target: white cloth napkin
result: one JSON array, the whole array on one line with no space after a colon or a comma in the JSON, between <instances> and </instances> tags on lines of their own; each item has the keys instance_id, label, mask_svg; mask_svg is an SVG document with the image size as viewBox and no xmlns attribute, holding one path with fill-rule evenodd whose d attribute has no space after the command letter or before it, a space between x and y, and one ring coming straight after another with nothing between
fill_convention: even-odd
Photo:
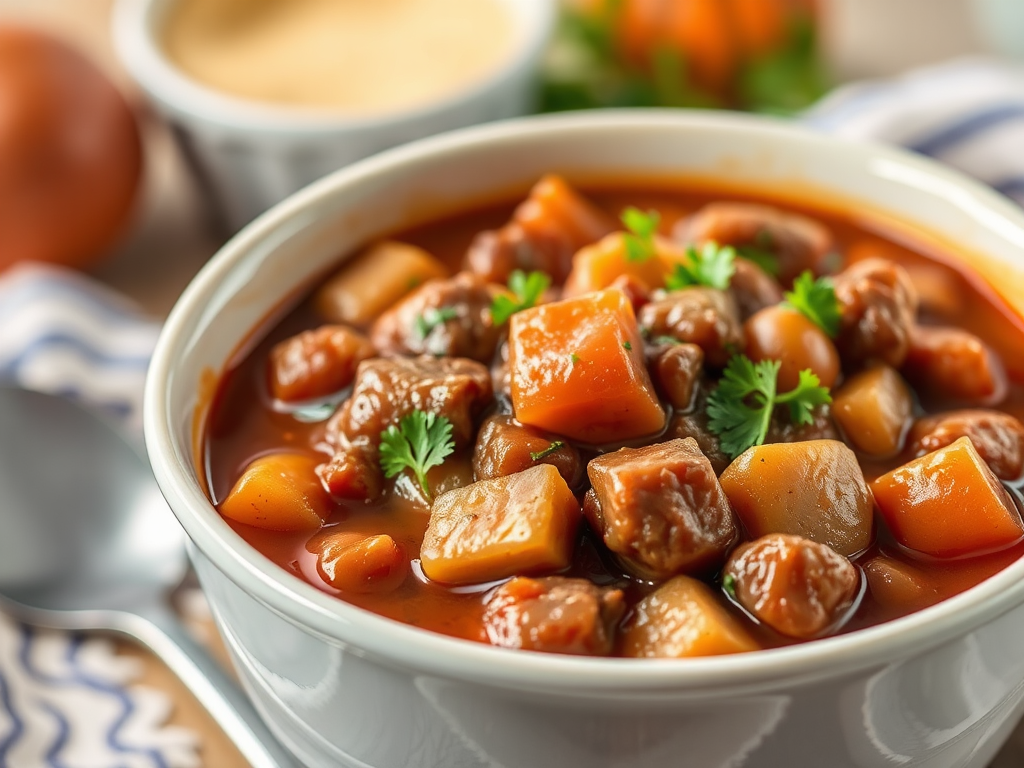
<instances>
[{"instance_id":1,"label":"white cloth napkin","mask_svg":"<svg viewBox=\"0 0 1024 768\"><path fill-rule=\"evenodd\" d=\"M59 632L35 631L0 614L0 768L197 768L197 739L190 731L165 726L172 704L164 693L134 685L141 671L134 659L117 656L109 641ZM23 264L0 275L0 380L76 398L117 417L127 431L141 432L141 401L145 372L160 327L118 294L79 274L56 267Z\"/></svg>"}]
</instances>

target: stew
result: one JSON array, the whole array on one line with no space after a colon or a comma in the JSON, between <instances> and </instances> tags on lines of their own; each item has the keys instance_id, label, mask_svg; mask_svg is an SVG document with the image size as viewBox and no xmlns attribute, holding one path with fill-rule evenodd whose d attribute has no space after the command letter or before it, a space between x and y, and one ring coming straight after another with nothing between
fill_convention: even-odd
<instances>
[{"instance_id":1,"label":"stew","mask_svg":"<svg viewBox=\"0 0 1024 768\"><path fill-rule=\"evenodd\" d=\"M703 188L596 186L582 191L555 175L540 180L525 199L417 227L372 244L325 279L222 378L206 430L209 491L220 512L245 540L281 567L341 600L424 629L508 648L587 655L675 657L736 653L806 641L884 622L927 607L979 583L1024 553L1021 494L1024 460L1024 323L985 282L942 252L849 211L820 210Z\"/></svg>"}]
</instances>

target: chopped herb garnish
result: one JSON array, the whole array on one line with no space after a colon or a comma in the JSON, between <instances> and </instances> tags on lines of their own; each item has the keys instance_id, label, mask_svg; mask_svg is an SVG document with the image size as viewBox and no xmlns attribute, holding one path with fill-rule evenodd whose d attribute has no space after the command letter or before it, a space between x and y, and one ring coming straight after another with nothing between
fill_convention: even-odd
<instances>
[{"instance_id":1,"label":"chopped herb garnish","mask_svg":"<svg viewBox=\"0 0 1024 768\"><path fill-rule=\"evenodd\" d=\"M527 274L520 270L514 270L509 278L508 286L514 298L504 294L497 296L492 303L491 310L492 323L496 326L504 324L514 313L533 307L550 285L551 279L547 274L539 271L533 271Z\"/></svg>"},{"instance_id":2,"label":"chopped herb garnish","mask_svg":"<svg viewBox=\"0 0 1024 768\"><path fill-rule=\"evenodd\" d=\"M731 574L725 574L722 579L722 588L729 597L735 599L736 595L735 589L736 581L735 577Z\"/></svg>"},{"instance_id":3,"label":"chopped herb garnish","mask_svg":"<svg viewBox=\"0 0 1024 768\"><path fill-rule=\"evenodd\" d=\"M624 235L627 262L643 262L653 257L656 253L654 237L660 223L660 214L656 211L652 210L645 213L634 207L628 207L622 212L621 219L628 232Z\"/></svg>"},{"instance_id":4,"label":"chopped herb garnish","mask_svg":"<svg viewBox=\"0 0 1024 768\"><path fill-rule=\"evenodd\" d=\"M571 363L575 366L576 364L580 362L580 359L578 355L574 353L573 352L570 356Z\"/></svg>"},{"instance_id":5,"label":"chopped herb garnish","mask_svg":"<svg viewBox=\"0 0 1024 768\"><path fill-rule=\"evenodd\" d=\"M659 335L650 340L653 345L660 345L664 344L673 345L677 345L682 343L680 340L674 337L666 335Z\"/></svg>"},{"instance_id":6,"label":"chopped herb garnish","mask_svg":"<svg viewBox=\"0 0 1024 768\"><path fill-rule=\"evenodd\" d=\"M799 384L788 392L777 394L777 377L781 363L775 359L754 363L744 355L734 355L730 360L717 387L710 395L707 402L708 428L720 438L722 451L733 459L752 446L762 445L765 440L772 415L777 405L788 405L791 422L795 424L809 424L813 422L812 409L816 406L833 402L827 388L821 386L819 378L807 368L799 372Z\"/></svg>"},{"instance_id":7,"label":"chopped herb garnish","mask_svg":"<svg viewBox=\"0 0 1024 768\"><path fill-rule=\"evenodd\" d=\"M438 308L428 307L420 314L415 318L415 327L420 340L425 339L435 327L458 317L458 311L456 307L452 306L445 306Z\"/></svg>"},{"instance_id":8,"label":"chopped herb garnish","mask_svg":"<svg viewBox=\"0 0 1024 768\"><path fill-rule=\"evenodd\" d=\"M426 476L430 468L441 465L454 449L454 441L452 437L453 424L446 417L415 410L402 418L398 426L392 425L381 433L380 462L386 477L390 478L399 474L406 468L412 470L426 498L432 498Z\"/></svg>"},{"instance_id":9,"label":"chopped herb garnish","mask_svg":"<svg viewBox=\"0 0 1024 768\"><path fill-rule=\"evenodd\" d=\"M810 271L805 271L793 282L793 290L785 293L785 304L799 312L820 327L831 339L838 335L841 318L841 311L831 280L825 276L815 279Z\"/></svg>"},{"instance_id":10,"label":"chopped herb garnish","mask_svg":"<svg viewBox=\"0 0 1024 768\"><path fill-rule=\"evenodd\" d=\"M546 448L537 452L531 452L530 456L533 461L539 461L554 453L564 446L564 441L555 440Z\"/></svg>"},{"instance_id":11,"label":"chopped herb garnish","mask_svg":"<svg viewBox=\"0 0 1024 768\"><path fill-rule=\"evenodd\" d=\"M675 264L672 273L666 278L666 289L677 290L693 286L704 286L723 290L727 289L735 270L735 250L728 246L720 247L717 243L707 242L699 251L691 245L687 250L688 262Z\"/></svg>"},{"instance_id":12,"label":"chopped herb garnish","mask_svg":"<svg viewBox=\"0 0 1024 768\"><path fill-rule=\"evenodd\" d=\"M777 277L779 273L779 265L775 254L756 245L736 246L735 249L738 256L742 257L754 263L770 276Z\"/></svg>"},{"instance_id":13,"label":"chopped herb garnish","mask_svg":"<svg viewBox=\"0 0 1024 768\"><path fill-rule=\"evenodd\" d=\"M626 340L622 342L622 347L628 351L632 351L632 345L630 341Z\"/></svg>"}]
</instances>

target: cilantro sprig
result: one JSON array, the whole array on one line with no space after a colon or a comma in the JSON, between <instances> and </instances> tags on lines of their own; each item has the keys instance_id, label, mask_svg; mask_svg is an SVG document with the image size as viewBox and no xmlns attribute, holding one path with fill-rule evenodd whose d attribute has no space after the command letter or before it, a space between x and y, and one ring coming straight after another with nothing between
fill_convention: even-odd
<instances>
[{"instance_id":1,"label":"cilantro sprig","mask_svg":"<svg viewBox=\"0 0 1024 768\"><path fill-rule=\"evenodd\" d=\"M441 465L454 449L452 434L453 426L450 420L443 416L416 410L401 418L398 426L392 425L381 433L380 462L386 477L395 477L407 468L411 470L420 484L425 497L429 500L432 496L425 476L430 468Z\"/></svg>"},{"instance_id":2,"label":"cilantro sprig","mask_svg":"<svg viewBox=\"0 0 1024 768\"><path fill-rule=\"evenodd\" d=\"M666 277L666 289L677 290L694 286L704 286L724 290L728 288L735 270L735 250L729 246L720 246L712 240L703 245L699 251L693 246L687 247L687 261L675 264L672 272Z\"/></svg>"},{"instance_id":3,"label":"cilantro sprig","mask_svg":"<svg viewBox=\"0 0 1024 768\"><path fill-rule=\"evenodd\" d=\"M427 308L415 318L415 328L420 340L424 340L431 332L435 327L458 317L458 309L453 306L443 306L438 308L430 307Z\"/></svg>"},{"instance_id":4,"label":"cilantro sprig","mask_svg":"<svg viewBox=\"0 0 1024 768\"><path fill-rule=\"evenodd\" d=\"M654 210L644 212L634 207L628 207L621 213L621 220L627 231L623 236L626 250L626 261L631 262L643 262L655 256L656 252L654 238L660 223L660 214Z\"/></svg>"},{"instance_id":5,"label":"cilantro sprig","mask_svg":"<svg viewBox=\"0 0 1024 768\"><path fill-rule=\"evenodd\" d=\"M732 459L751 447L763 444L776 406L787 405L792 423L809 424L813 422L812 410L815 406L832 403L828 388L821 386L818 376L808 369L800 371L797 387L785 393L777 393L777 378L781 363L776 360L767 360L754 363L744 355L734 355L728 362L717 388L709 395L707 403L708 428L720 438L722 450Z\"/></svg>"},{"instance_id":6,"label":"cilantro sprig","mask_svg":"<svg viewBox=\"0 0 1024 768\"><path fill-rule=\"evenodd\" d=\"M802 314L818 326L831 338L835 338L839 332L841 316L841 311L831 280L825 276L815 279L810 271L805 271L793 282L793 290L784 294L786 305Z\"/></svg>"},{"instance_id":7,"label":"cilantro sprig","mask_svg":"<svg viewBox=\"0 0 1024 768\"><path fill-rule=\"evenodd\" d=\"M510 276L508 286L513 296L502 294L496 297L492 303L491 310L492 323L496 326L504 324L516 312L533 307L550 285L552 279L546 274L539 271L532 271L527 274L520 270L514 270Z\"/></svg>"}]
</instances>

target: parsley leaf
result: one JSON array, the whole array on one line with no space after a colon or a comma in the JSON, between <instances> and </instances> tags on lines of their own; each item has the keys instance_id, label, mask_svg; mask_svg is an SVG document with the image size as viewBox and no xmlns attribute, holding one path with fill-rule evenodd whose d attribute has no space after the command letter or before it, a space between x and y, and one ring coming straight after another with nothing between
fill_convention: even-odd
<instances>
[{"instance_id":1,"label":"parsley leaf","mask_svg":"<svg viewBox=\"0 0 1024 768\"><path fill-rule=\"evenodd\" d=\"M666 278L666 289L677 290L693 286L705 286L723 290L727 289L735 270L735 250L728 246L720 247L717 243L708 242L699 251L691 245L687 250L688 262L675 264L672 273Z\"/></svg>"},{"instance_id":2,"label":"parsley leaf","mask_svg":"<svg viewBox=\"0 0 1024 768\"><path fill-rule=\"evenodd\" d=\"M761 361L755 364L746 355L734 355L730 360L716 389L709 395L707 403L708 428L720 438L722 450L732 459L751 447L764 443L775 405L788 405L790 418L794 424L808 424L813 422L812 409L816 406L833 402L828 389L821 386L819 378L808 369L800 371L798 386L786 393L777 394L777 376L781 363L775 360Z\"/></svg>"},{"instance_id":3,"label":"parsley leaf","mask_svg":"<svg viewBox=\"0 0 1024 768\"><path fill-rule=\"evenodd\" d=\"M552 279L546 274L539 271L531 271L528 275L520 270L514 270L510 276L508 286L515 298L502 294L496 297L492 303L491 310L492 323L496 326L502 325L516 312L533 307L550 285Z\"/></svg>"},{"instance_id":4,"label":"parsley leaf","mask_svg":"<svg viewBox=\"0 0 1024 768\"><path fill-rule=\"evenodd\" d=\"M414 473L427 499L431 498L426 476L427 471L434 466L440 466L455 448L452 434L453 424L446 417L424 412L418 409L401 418L398 426L392 425L381 433L380 462L386 477L391 478L408 468Z\"/></svg>"},{"instance_id":5,"label":"parsley leaf","mask_svg":"<svg viewBox=\"0 0 1024 768\"><path fill-rule=\"evenodd\" d=\"M810 271L805 271L793 282L793 290L785 293L786 305L799 312L821 328L831 339L838 335L841 317L840 307L831 280L825 276L815 280Z\"/></svg>"},{"instance_id":6,"label":"parsley leaf","mask_svg":"<svg viewBox=\"0 0 1024 768\"><path fill-rule=\"evenodd\" d=\"M424 340L435 327L458 317L458 309L453 306L445 306L438 308L428 307L415 318L415 328L420 340Z\"/></svg>"},{"instance_id":7,"label":"parsley leaf","mask_svg":"<svg viewBox=\"0 0 1024 768\"><path fill-rule=\"evenodd\" d=\"M722 588L729 597L736 599L736 594L735 590L736 582L736 578L732 574L728 573L722 577Z\"/></svg>"},{"instance_id":8,"label":"parsley leaf","mask_svg":"<svg viewBox=\"0 0 1024 768\"><path fill-rule=\"evenodd\" d=\"M530 455L531 459L535 462L541 460L554 453L564 446L564 442L559 440L555 440L546 448L537 452L531 452Z\"/></svg>"},{"instance_id":9,"label":"parsley leaf","mask_svg":"<svg viewBox=\"0 0 1024 768\"><path fill-rule=\"evenodd\" d=\"M627 207L621 215L621 219L627 230L624 239L626 251L626 258L628 262L643 262L656 255L654 237L660 223L660 214L656 211L652 210L645 213L634 207Z\"/></svg>"}]
</instances>

